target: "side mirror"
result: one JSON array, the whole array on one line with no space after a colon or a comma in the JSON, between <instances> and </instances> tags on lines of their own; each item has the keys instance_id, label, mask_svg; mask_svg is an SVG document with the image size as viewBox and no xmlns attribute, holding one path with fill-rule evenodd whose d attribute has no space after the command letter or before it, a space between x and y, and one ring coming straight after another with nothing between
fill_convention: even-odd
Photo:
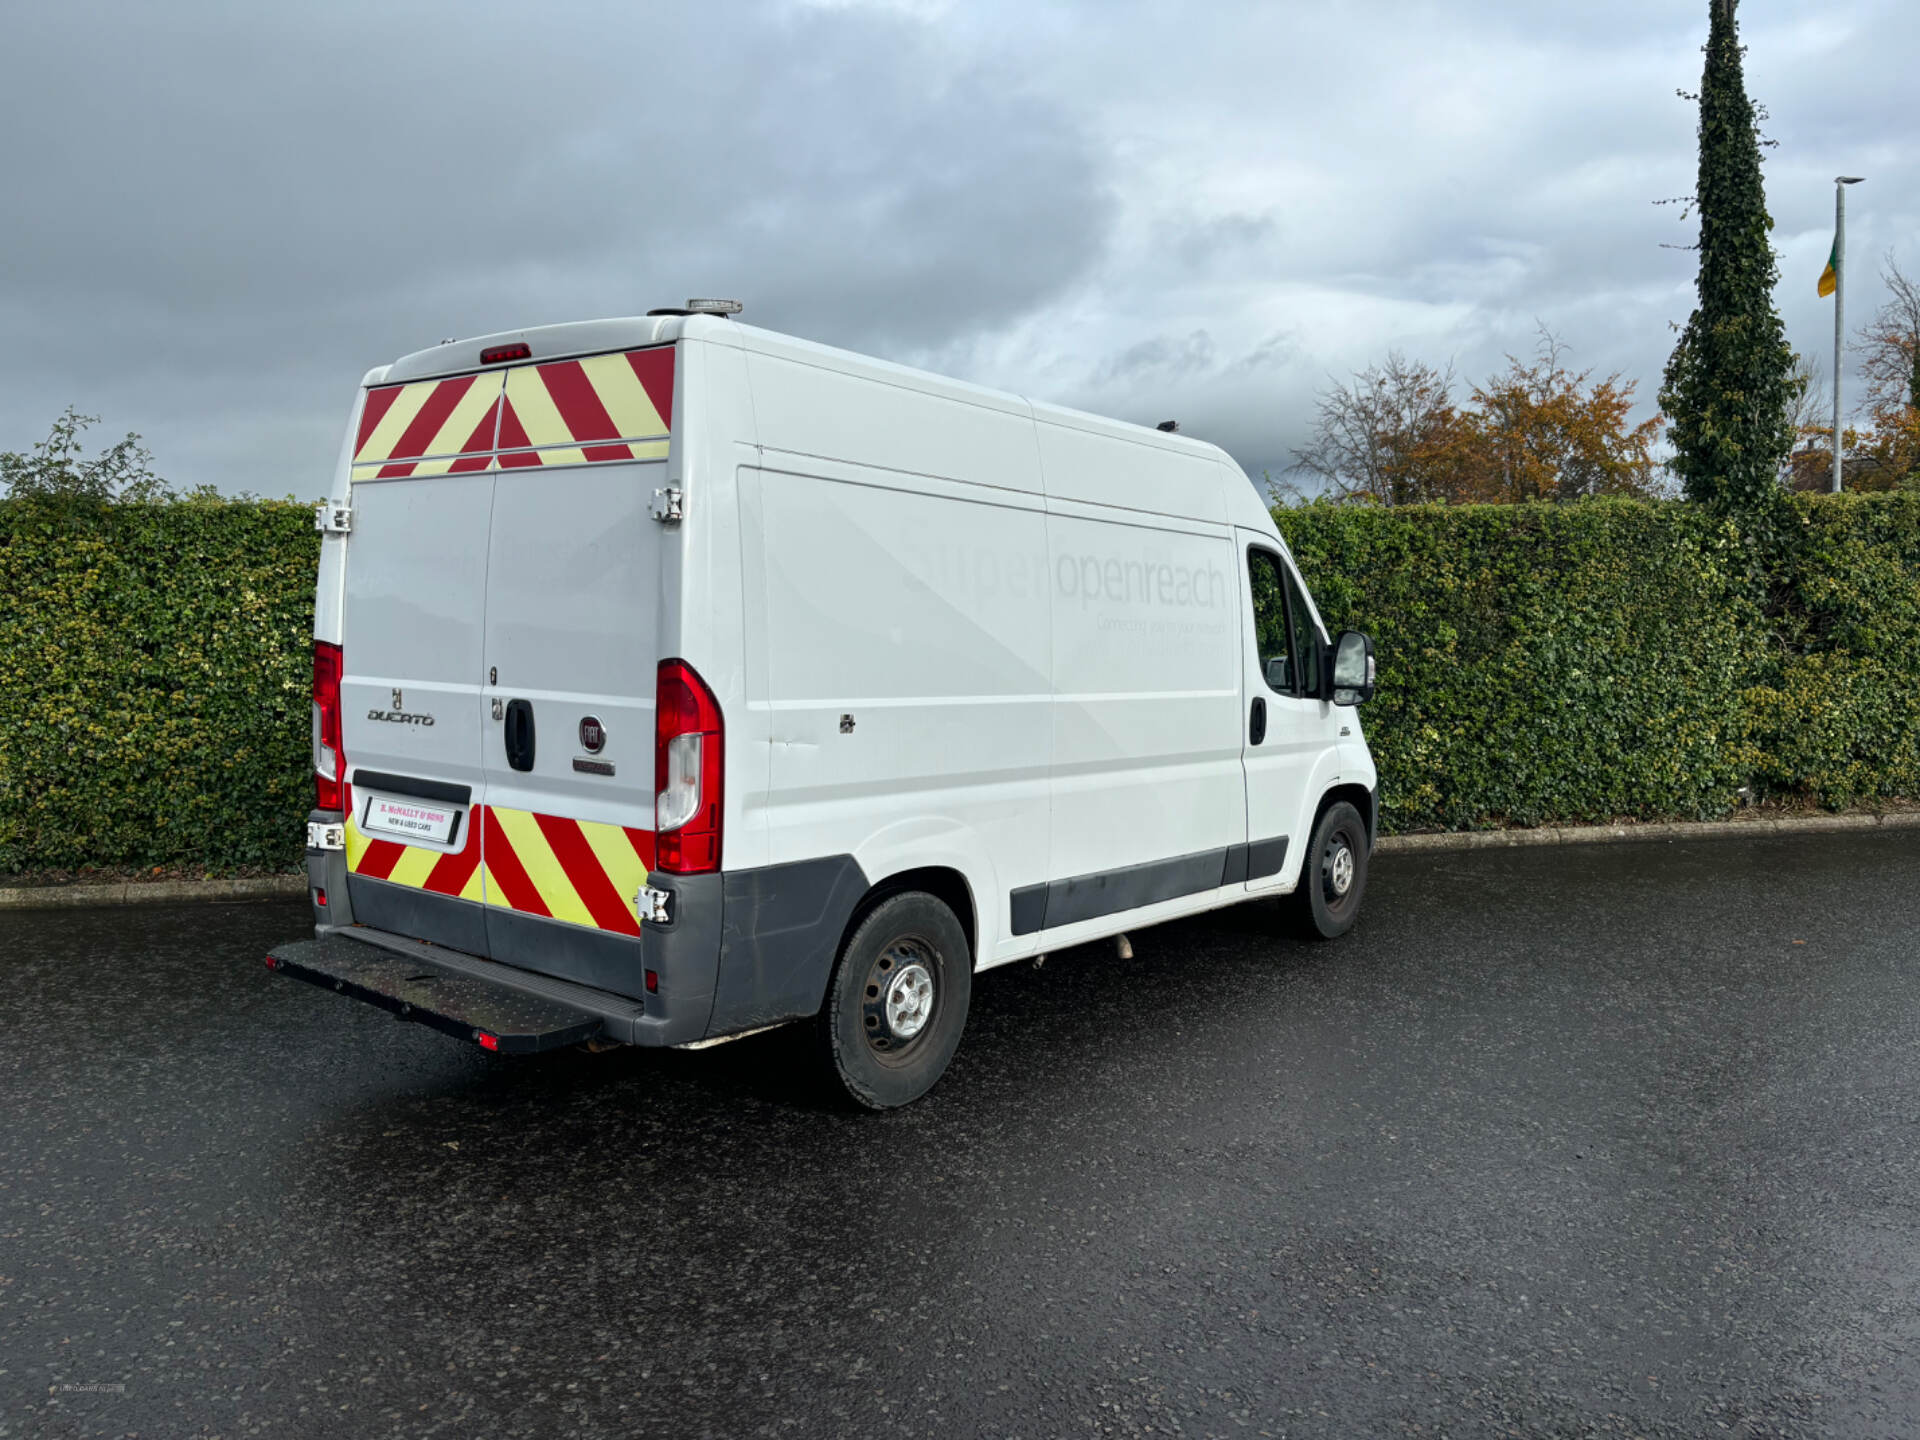
<instances>
[{"instance_id":1,"label":"side mirror","mask_svg":"<svg viewBox=\"0 0 1920 1440\"><path fill-rule=\"evenodd\" d=\"M1331 698L1334 705L1355 706L1373 697L1375 689L1376 667L1373 642L1363 633L1349 630L1340 633L1331 648Z\"/></svg>"}]
</instances>

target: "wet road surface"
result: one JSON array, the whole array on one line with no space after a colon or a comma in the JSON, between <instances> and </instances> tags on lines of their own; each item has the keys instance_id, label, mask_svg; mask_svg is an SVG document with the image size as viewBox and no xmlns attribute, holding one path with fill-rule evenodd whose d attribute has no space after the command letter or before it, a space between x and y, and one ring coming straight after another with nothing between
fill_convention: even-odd
<instances>
[{"instance_id":1,"label":"wet road surface","mask_svg":"<svg viewBox=\"0 0 1920 1440\"><path fill-rule=\"evenodd\" d=\"M982 976L960 1057L927 1101L887 1116L842 1114L795 1071L805 1052L790 1030L699 1053L612 1052L508 1062L264 970L264 949L306 926L301 902L0 914L0 1436L1466 1435L1903 1435L1920 1428L1920 831L1897 834L1380 857L1360 928L1330 947L1279 940L1260 905L1138 934L1132 961L1090 948Z\"/></svg>"}]
</instances>

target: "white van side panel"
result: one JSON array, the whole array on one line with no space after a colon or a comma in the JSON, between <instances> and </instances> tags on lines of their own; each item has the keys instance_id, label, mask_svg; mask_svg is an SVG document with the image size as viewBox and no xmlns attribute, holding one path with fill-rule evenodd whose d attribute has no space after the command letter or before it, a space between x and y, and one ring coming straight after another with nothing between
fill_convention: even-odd
<instances>
[{"instance_id":1,"label":"white van side panel","mask_svg":"<svg viewBox=\"0 0 1920 1440\"><path fill-rule=\"evenodd\" d=\"M765 712L751 704L765 695L764 664L753 668L749 615L761 613L760 547L757 532L746 531L751 512L738 493L744 468L756 460L755 429L745 354L729 327L715 323L709 336L680 343L680 444L666 482L685 488L686 519L668 528L661 578L663 593L670 597L664 611L663 655L688 659L717 696L728 724L723 866L730 870L754 868L767 863L765 808L770 777Z\"/></svg>"},{"instance_id":2,"label":"white van side panel","mask_svg":"<svg viewBox=\"0 0 1920 1440\"><path fill-rule=\"evenodd\" d=\"M1044 406L1036 406L1037 440L1048 497L1159 515L1226 523L1229 515L1215 452L1192 443Z\"/></svg>"},{"instance_id":3,"label":"white van side panel","mask_svg":"<svg viewBox=\"0 0 1920 1440\"><path fill-rule=\"evenodd\" d=\"M756 333L755 340L775 353L750 353L750 363L757 441L768 450L843 460L900 473L950 479L981 486L1041 492L1030 410L1023 401L952 382Z\"/></svg>"},{"instance_id":4,"label":"white van side panel","mask_svg":"<svg viewBox=\"0 0 1920 1440\"><path fill-rule=\"evenodd\" d=\"M1240 845L1247 839L1240 734L1239 628L1232 539L1227 528L1049 499L1049 550L1054 590L1053 841L1050 880L1063 880Z\"/></svg>"},{"instance_id":5,"label":"white van side panel","mask_svg":"<svg viewBox=\"0 0 1920 1440\"><path fill-rule=\"evenodd\" d=\"M959 870L974 894L979 952L988 956L1006 933L1006 896L1012 888L1044 879L1048 854L1049 656L1046 519L1039 497L855 467L772 457L757 478L764 560L772 774L768 840L771 863L850 853L872 882L906 869L939 864Z\"/></svg>"}]
</instances>

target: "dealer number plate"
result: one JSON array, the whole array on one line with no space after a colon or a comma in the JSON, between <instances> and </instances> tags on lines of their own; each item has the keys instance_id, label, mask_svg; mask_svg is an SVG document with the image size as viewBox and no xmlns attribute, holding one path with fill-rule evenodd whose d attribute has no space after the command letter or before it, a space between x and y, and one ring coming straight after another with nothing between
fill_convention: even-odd
<instances>
[{"instance_id":1,"label":"dealer number plate","mask_svg":"<svg viewBox=\"0 0 1920 1440\"><path fill-rule=\"evenodd\" d=\"M450 843L454 826L461 812L459 806L445 806L419 800L402 798L389 799L376 796L370 798L361 828L367 833L409 840Z\"/></svg>"}]
</instances>

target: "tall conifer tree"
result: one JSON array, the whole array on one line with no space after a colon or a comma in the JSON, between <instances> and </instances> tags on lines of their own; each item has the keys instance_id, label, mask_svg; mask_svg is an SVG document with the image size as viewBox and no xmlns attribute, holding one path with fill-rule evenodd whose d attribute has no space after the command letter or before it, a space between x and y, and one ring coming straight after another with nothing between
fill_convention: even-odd
<instances>
[{"instance_id":1,"label":"tall conifer tree","mask_svg":"<svg viewBox=\"0 0 1920 1440\"><path fill-rule=\"evenodd\" d=\"M1755 111L1745 92L1735 13L1737 0L1710 0L1710 29L1699 106L1699 171L1695 200L1700 222L1698 302L1667 365L1660 397L1676 452L1672 464L1689 498L1727 511L1764 512L1778 500L1780 465L1795 440L1791 414L1793 356L1771 297L1777 278L1777 258L1771 249Z\"/></svg>"}]
</instances>

